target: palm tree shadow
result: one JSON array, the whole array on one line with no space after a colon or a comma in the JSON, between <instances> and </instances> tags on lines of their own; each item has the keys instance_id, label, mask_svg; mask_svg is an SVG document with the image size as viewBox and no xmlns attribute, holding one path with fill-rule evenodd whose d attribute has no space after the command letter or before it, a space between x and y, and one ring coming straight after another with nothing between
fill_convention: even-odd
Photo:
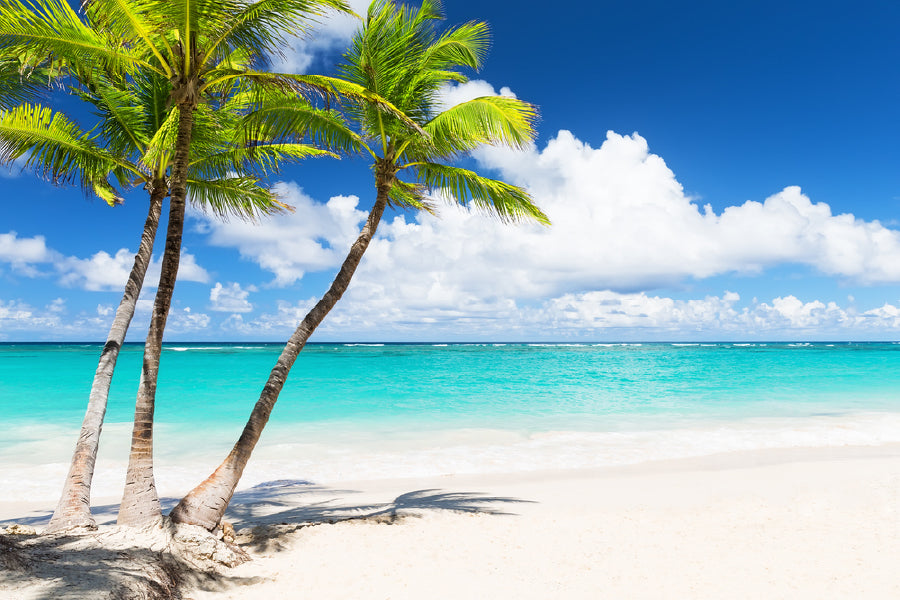
<instances>
[{"instance_id":1,"label":"palm tree shadow","mask_svg":"<svg viewBox=\"0 0 900 600\"><path fill-rule=\"evenodd\" d=\"M5 527L14 524L26 525L38 528L43 528L48 524L53 513L53 510L41 510L37 511L31 511L28 515L4 520L0 520L0 527ZM98 525L114 525L116 522L119 506L118 502L113 504L97 505L91 505L91 513ZM172 497L164 497L159 499L163 515L173 508L180 499Z\"/></svg>"},{"instance_id":2,"label":"palm tree shadow","mask_svg":"<svg viewBox=\"0 0 900 600\"><path fill-rule=\"evenodd\" d=\"M84 598L85 590L108 590L116 597L134 597L133 589L150 590L159 597L178 597L179 590L186 588L221 590L255 583L258 578L210 572L199 568L175 554L137 547L110 547L90 535L58 535L17 538L13 536L0 536L0 589L12 589L37 582L39 587L30 596L40 600ZM473 492L452 492L435 489L423 489L406 492L387 502L347 502L348 497L362 492L319 485L303 480L279 480L264 483L235 494L226 517L239 530L238 545L259 552L276 552L287 548L290 534L302 528L352 520L394 524L429 511L450 511L460 513L496 515L513 515L506 509L510 505L532 501ZM117 504L93 507L98 523L114 520ZM17 519L17 523L38 526L45 525L51 515L48 511ZM167 511L178 502L173 497L160 500Z\"/></svg>"},{"instance_id":3,"label":"palm tree shadow","mask_svg":"<svg viewBox=\"0 0 900 600\"><path fill-rule=\"evenodd\" d=\"M27 590L27 597L37 600L82 600L89 598L181 598L180 590L209 584L214 581L222 585L238 586L254 583L258 578L237 576L205 570L178 555L150 548L113 546L108 548L92 534L76 535L0 537L0 590Z\"/></svg>"},{"instance_id":4,"label":"palm tree shadow","mask_svg":"<svg viewBox=\"0 0 900 600\"><path fill-rule=\"evenodd\" d=\"M332 489L305 481L280 480L265 483L245 491L236 493L225 517L242 535L240 543L259 551L278 551L282 546L282 537L303 527L353 520L372 520L383 523L396 523L408 517L417 517L426 511L448 511L462 513L507 516L516 514L505 509L512 504L531 503L532 501L509 497L491 496L478 492L450 492L437 489L424 489L406 492L387 502L346 502L346 496L361 493L353 490Z\"/></svg>"}]
</instances>

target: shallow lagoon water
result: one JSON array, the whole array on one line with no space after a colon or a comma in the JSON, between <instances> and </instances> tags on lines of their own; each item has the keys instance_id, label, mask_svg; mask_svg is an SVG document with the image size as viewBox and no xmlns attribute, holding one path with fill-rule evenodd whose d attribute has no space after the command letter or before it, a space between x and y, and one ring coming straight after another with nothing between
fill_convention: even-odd
<instances>
[{"instance_id":1,"label":"shallow lagoon water","mask_svg":"<svg viewBox=\"0 0 900 600\"><path fill-rule=\"evenodd\" d=\"M285 477L323 481L444 474L606 466L756 448L834 445L870 445L900 442L900 345L891 343L545 344L440 344L311 344L300 354L245 479L248 484ZM158 485L180 490L214 467L235 441L282 347L278 344L201 344L166 344L162 358L157 403L156 453ZM53 496L60 483L78 430L101 346L97 344L0 344L0 415L10 431L0 442L0 484L27 478L31 494ZM126 344L114 376L95 492L117 494L123 477L143 347Z\"/></svg>"}]
</instances>

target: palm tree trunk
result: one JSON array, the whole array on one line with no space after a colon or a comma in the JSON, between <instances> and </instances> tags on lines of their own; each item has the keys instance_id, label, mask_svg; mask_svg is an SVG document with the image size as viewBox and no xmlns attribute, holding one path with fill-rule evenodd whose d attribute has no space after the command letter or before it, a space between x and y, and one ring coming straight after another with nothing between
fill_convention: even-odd
<instances>
[{"instance_id":1,"label":"palm tree trunk","mask_svg":"<svg viewBox=\"0 0 900 600\"><path fill-rule=\"evenodd\" d=\"M352 247L330 287L319 302L313 307L289 339L273 369L238 441L221 465L203 482L186 495L171 512L170 516L174 522L198 525L210 530L214 529L220 522L254 448L263 431L294 362L310 337L328 313L336 304L348 287L352 277L373 237L385 209L391 184L383 183L378 186L376 201L360 234Z\"/></svg>"},{"instance_id":2,"label":"palm tree trunk","mask_svg":"<svg viewBox=\"0 0 900 600\"><path fill-rule=\"evenodd\" d=\"M161 518L161 511L153 474L153 423L156 390L163 335L174 289L180 258L185 210L187 169L193 122L193 107L181 105L179 109L179 124L172 170L169 221L160 277L144 351L142 371L136 403L131 449L124 490L117 521L119 525L140 526Z\"/></svg>"},{"instance_id":3,"label":"palm tree trunk","mask_svg":"<svg viewBox=\"0 0 900 600\"><path fill-rule=\"evenodd\" d=\"M162 202L168 191L165 180L157 179L151 183L149 207L143 230L140 246L100 358L92 385L86 412L70 467L58 505L45 531L49 533L81 527L96 529L96 523L90 512L90 499L91 485L111 381L119 352L134 314L136 304L152 254L152 250L159 222Z\"/></svg>"}]
</instances>

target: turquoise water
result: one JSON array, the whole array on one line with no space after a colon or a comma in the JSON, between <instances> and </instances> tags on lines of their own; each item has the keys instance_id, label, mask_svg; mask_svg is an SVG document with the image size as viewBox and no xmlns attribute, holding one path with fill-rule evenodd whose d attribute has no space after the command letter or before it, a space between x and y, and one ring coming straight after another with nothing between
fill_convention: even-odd
<instances>
[{"instance_id":1,"label":"turquoise water","mask_svg":"<svg viewBox=\"0 0 900 600\"><path fill-rule=\"evenodd\" d=\"M650 418L657 421L755 416L797 416L859 410L900 411L900 344L855 344L531 345L309 345L300 356L276 407L275 419L285 422L339 421L448 423L458 426L542 426L549 423L579 427L616 429ZM280 351L281 345L180 344L167 346L162 357L157 406L157 422L172 423L201 420L212 427L244 421ZM48 422L64 425L80 422L100 349L100 345L0 345L0 419L8 423ZM122 423L131 419L143 347L128 344L121 353L111 392L108 420Z\"/></svg>"},{"instance_id":2,"label":"turquoise water","mask_svg":"<svg viewBox=\"0 0 900 600\"><path fill-rule=\"evenodd\" d=\"M300 355L281 395L259 454L272 473L288 467L327 477L395 475L534 467L582 467L749 448L806 445L876 444L900 441L900 345L891 343L771 344L505 344L405 344L389 345L311 344ZM282 347L276 344L203 344L167 344L162 357L157 402L157 457L188 469L205 470L224 454L236 438ZM11 433L0 441L0 484L6 470L38 464L62 473L82 416L101 345L0 344L0 417ZM111 391L104 442L110 463L124 464L143 347L129 344L122 350Z\"/></svg>"}]
</instances>

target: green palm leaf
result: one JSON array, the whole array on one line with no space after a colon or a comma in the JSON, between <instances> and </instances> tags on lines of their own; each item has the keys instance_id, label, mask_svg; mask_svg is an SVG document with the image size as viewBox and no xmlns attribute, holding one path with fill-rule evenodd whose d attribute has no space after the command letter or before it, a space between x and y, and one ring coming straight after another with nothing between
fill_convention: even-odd
<instances>
[{"instance_id":1,"label":"green palm leaf","mask_svg":"<svg viewBox=\"0 0 900 600\"><path fill-rule=\"evenodd\" d=\"M274 193L260 185L260 180L254 177L244 176L219 179L188 179L188 194L191 201L202 210L210 212L220 218L228 218L232 216L244 219L254 220L260 216L292 210L292 207L279 201Z\"/></svg>"},{"instance_id":2,"label":"green palm leaf","mask_svg":"<svg viewBox=\"0 0 900 600\"><path fill-rule=\"evenodd\" d=\"M254 173L264 176L277 171L284 162L301 160L314 157L329 156L333 158L340 158L337 154L307 144L261 143L251 147L243 148L228 148L217 153L205 154L200 158L190 163L190 173L192 177L215 178L222 178L238 170L248 173Z\"/></svg>"},{"instance_id":3,"label":"green palm leaf","mask_svg":"<svg viewBox=\"0 0 900 600\"><path fill-rule=\"evenodd\" d=\"M538 115L534 106L518 99L500 96L488 96L474 99L454 106L440 113L425 125L424 129L431 135L427 144L419 144L426 156L429 149L436 155L447 157L458 155L471 151L481 144L499 144L518 149L526 148L535 139L534 123Z\"/></svg>"},{"instance_id":4,"label":"green palm leaf","mask_svg":"<svg viewBox=\"0 0 900 600\"><path fill-rule=\"evenodd\" d=\"M230 15L220 23L218 28L211 31L205 62L225 59L228 48L239 48L252 49L259 54L280 53L283 47L281 32L291 31L296 34L306 32L309 28L310 18L322 17L329 9L342 12L352 12L344 0L260 0L256 2L223 2L222 7Z\"/></svg>"},{"instance_id":5,"label":"green palm leaf","mask_svg":"<svg viewBox=\"0 0 900 600\"><path fill-rule=\"evenodd\" d=\"M79 181L85 190L94 192L110 203L122 201L107 180L111 172L117 169L140 174L132 165L115 157L97 145L89 134L83 131L64 115L38 105L24 105L0 113L0 160L7 162L27 155L26 166L40 176L47 178L56 183Z\"/></svg>"},{"instance_id":6,"label":"green palm leaf","mask_svg":"<svg viewBox=\"0 0 900 600\"><path fill-rule=\"evenodd\" d=\"M533 203L527 191L522 188L497 180L481 176L471 170L435 163L423 163L418 166L418 174L428 188L446 191L462 205L473 204L477 207L496 215L503 221L519 221L525 219L532 219L544 225L550 225L548 217Z\"/></svg>"},{"instance_id":7,"label":"green palm leaf","mask_svg":"<svg viewBox=\"0 0 900 600\"><path fill-rule=\"evenodd\" d=\"M150 70L159 70L121 44L121 40L114 40L102 30L95 29L83 23L65 0L0 0L0 44L9 52L24 56L35 53L54 56L56 60L63 61L70 70L78 73L82 80L90 80L94 69L100 67L109 72L131 71L139 67Z\"/></svg>"}]
</instances>

